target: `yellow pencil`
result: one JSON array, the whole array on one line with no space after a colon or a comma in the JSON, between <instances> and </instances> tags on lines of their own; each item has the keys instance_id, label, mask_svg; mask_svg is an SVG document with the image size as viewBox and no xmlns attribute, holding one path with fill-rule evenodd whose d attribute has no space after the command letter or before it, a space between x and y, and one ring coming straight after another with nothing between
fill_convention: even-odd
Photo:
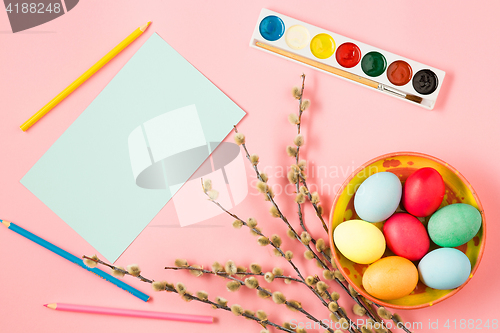
<instances>
[{"instance_id":1,"label":"yellow pencil","mask_svg":"<svg viewBox=\"0 0 500 333\"><path fill-rule=\"evenodd\" d=\"M28 129L66 97L102 67L118 54L144 32L150 24L152 22L149 22L138 28L109 52L89 69L49 102L22 125L20 127L24 132Z\"/></svg>"}]
</instances>

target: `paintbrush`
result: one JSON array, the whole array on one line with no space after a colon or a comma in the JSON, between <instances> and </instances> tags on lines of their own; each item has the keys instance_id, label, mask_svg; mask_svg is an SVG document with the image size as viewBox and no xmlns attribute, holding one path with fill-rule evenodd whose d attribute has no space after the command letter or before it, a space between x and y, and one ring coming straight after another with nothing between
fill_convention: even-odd
<instances>
[{"instance_id":1,"label":"paintbrush","mask_svg":"<svg viewBox=\"0 0 500 333\"><path fill-rule=\"evenodd\" d=\"M329 66L324 64L293 53L276 47L265 44L261 42L256 42L255 45L266 50L291 59L322 70L359 83L399 97L420 104L423 100L421 97L406 93L373 80L356 75L335 67Z\"/></svg>"}]
</instances>

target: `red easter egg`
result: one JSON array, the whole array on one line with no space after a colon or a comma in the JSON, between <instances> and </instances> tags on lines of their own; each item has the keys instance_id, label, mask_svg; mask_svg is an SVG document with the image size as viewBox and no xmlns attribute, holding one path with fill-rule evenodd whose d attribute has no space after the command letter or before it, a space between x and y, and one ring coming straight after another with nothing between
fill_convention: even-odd
<instances>
[{"instance_id":1,"label":"red easter egg","mask_svg":"<svg viewBox=\"0 0 500 333\"><path fill-rule=\"evenodd\" d=\"M406 213L394 213L384 224L383 231L386 241L387 247L398 256L403 257L411 261L415 261L421 259L428 251L430 244L430 240L425 227L418 219L411 215Z\"/></svg>"},{"instance_id":2,"label":"red easter egg","mask_svg":"<svg viewBox=\"0 0 500 333\"><path fill-rule=\"evenodd\" d=\"M439 172L432 168L426 167L418 170L408 177L404 185L403 190L402 203L407 212L418 217L425 217L430 215L438 209L443 199L445 192L445 186L442 177Z\"/></svg>"}]
</instances>

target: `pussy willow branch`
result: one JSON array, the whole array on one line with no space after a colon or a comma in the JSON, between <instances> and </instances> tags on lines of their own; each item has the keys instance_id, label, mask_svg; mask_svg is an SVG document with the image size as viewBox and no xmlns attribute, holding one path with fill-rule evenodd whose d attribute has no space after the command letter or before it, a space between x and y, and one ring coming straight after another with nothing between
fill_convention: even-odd
<instances>
[{"instance_id":1,"label":"pussy willow branch","mask_svg":"<svg viewBox=\"0 0 500 333\"><path fill-rule=\"evenodd\" d=\"M207 274L217 275L223 277L229 277L232 275L224 271L222 272L217 272L196 267L189 266L187 267L165 267L165 269L172 270L183 270L198 271ZM287 276L281 275L275 275L274 278L281 279L286 279L307 285L305 281ZM257 276L263 276L266 274L262 272L261 273L243 272L239 272L234 275ZM348 320L350 325L355 326L354 322L349 319L343 310L339 307L338 311L340 315ZM330 302L335 302L329 293L325 292L326 295ZM239 281L242 286L243 282ZM236 279L231 279L234 280Z\"/></svg>"},{"instance_id":2,"label":"pussy willow branch","mask_svg":"<svg viewBox=\"0 0 500 333\"><path fill-rule=\"evenodd\" d=\"M191 266L183 267L173 267L169 266L164 269L173 270L182 270L197 271L201 272L205 274L217 275L223 277L229 277L232 275L224 271L218 272L208 270L201 268ZM275 275L274 278L281 279L286 279L297 282L302 284L307 285L305 281L287 276L281 275ZM262 272L261 273L243 272L238 272L233 275L257 276L263 276L266 274ZM338 311L341 316L338 319L341 317L345 317L354 328L355 326L354 322L349 319L343 310L339 307ZM329 293L325 292L327 297L330 302L335 302ZM245 283L239 283L242 285ZM231 279L234 280L236 279Z\"/></svg>"},{"instance_id":3,"label":"pussy willow branch","mask_svg":"<svg viewBox=\"0 0 500 333\"><path fill-rule=\"evenodd\" d=\"M299 120L297 126L297 134L300 134L301 126L301 117L303 112L302 107L302 102L304 89L305 79L305 74L302 74L302 84L299 101L299 113L298 118ZM306 226L305 228L304 221L302 212L302 208L300 203L297 203L298 207L298 215L300 222L300 224L303 230L306 231ZM295 148L297 149L296 158L296 163L298 166L299 160L300 145ZM296 189L297 195L299 192L300 184L298 181L296 184ZM314 240L313 244L316 244L316 241Z\"/></svg>"},{"instance_id":4,"label":"pussy willow branch","mask_svg":"<svg viewBox=\"0 0 500 333\"><path fill-rule=\"evenodd\" d=\"M404 323L399 321L394 317L396 316L392 316L391 319L396 325L399 328L403 329L404 331L408 333L412 333L409 329L404 326ZM382 307L382 306L374 302L372 302L374 306L375 305L378 308ZM399 326L398 325L399 323L403 324ZM363 296L358 296L361 297Z\"/></svg>"},{"instance_id":5,"label":"pussy willow branch","mask_svg":"<svg viewBox=\"0 0 500 333\"><path fill-rule=\"evenodd\" d=\"M296 239L310 251L311 251L314 257L319 264L326 270L331 270L318 256L312 249L309 244L304 244L300 237L284 215L282 213L278 206L269 192L266 192L266 196L276 209L281 219L293 233ZM376 322L378 322L385 326L384 321L379 319L370 311L371 307L369 308L362 302L359 301L356 297L352 295L344 284L337 278L333 279L339 284L356 303L364 309L369 317ZM258 179L261 181L264 181L256 164L251 163ZM241 144L245 152L246 158L251 162L250 155L245 143ZM218 206L228 213L233 217L237 218L246 225L246 223L225 209L217 202ZM351 323L353 323L341 309L340 315L344 317ZM318 297L321 297L312 287L308 286L312 290L313 290ZM305 280L299 272L299 276L305 283ZM237 127L234 125L235 133L238 133ZM302 177L303 184L305 182L304 176ZM300 178L300 171L298 175Z\"/></svg>"},{"instance_id":6,"label":"pussy willow branch","mask_svg":"<svg viewBox=\"0 0 500 333\"><path fill-rule=\"evenodd\" d=\"M260 236L265 237L269 241L269 245L273 246L281 255L282 257L286 257L284 253L280 247L276 246L270 241L269 237L265 236L259 229L255 228L251 228L246 222L236 215L232 213L226 209L217 201L210 198L205 190L204 191L205 193L211 202L212 202L216 205L227 214L237 220L250 229L256 234ZM307 288L316 295L318 299L322 302L325 307L328 307L328 304L318 292L312 287L307 284L298 267L294 264L292 260L287 260L288 262L296 272L300 279ZM353 321L342 311L339 306L339 310L335 311L334 315L339 319L343 317L350 323L354 325L349 325L349 331L352 332L352 327L357 327ZM203 179L202 181L202 188L203 186ZM331 296L327 293L329 297Z\"/></svg>"},{"instance_id":7,"label":"pussy willow branch","mask_svg":"<svg viewBox=\"0 0 500 333\"><path fill-rule=\"evenodd\" d=\"M331 333L335 332L326 324L323 321L319 320L307 311L301 307L295 307L290 301L286 300L284 304L300 312L305 315L309 319L317 323ZM240 284L240 286L245 286L245 282L239 279L228 274L223 275L213 271L209 270L201 269L197 269L197 270L207 274L211 274L219 276L236 282ZM259 290L260 292L264 293L270 297L272 297L273 293L265 289L258 285L255 289Z\"/></svg>"},{"instance_id":8,"label":"pussy willow branch","mask_svg":"<svg viewBox=\"0 0 500 333\"><path fill-rule=\"evenodd\" d=\"M374 321L383 324L383 327L386 327L386 324L378 314L377 312L378 311L373 308L373 305L377 305L375 303L371 302L367 302L367 299L358 294L355 295L357 295L355 299L358 305L365 306L364 308L367 309L373 310L373 314L371 311L367 312L370 318ZM391 330L387 328L387 329L389 333L392 331Z\"/></svg>"},{"instance_id":9,"label":"pussy willow branch","mask_svg":"<svg viewBox=\"0 0 500 333\"><path fill-rule=\"evenodd\" d=\"M299 101L299 113L298 118L299 120L297 126L297 134L301 134L301 119L303 111L302 106L305 78L305 74L302 74L302 84ZM322 223L323 227L328 235L328 228L322 216L316 203L311 202L315 210L318 217ZM304 223L302 215L301 205L298 203L298 213L301 225L304 230L306 229ZM296 163L298 166L299 162L300 146L296 146L296 150L297 152L295 157L296 159ZM297 193L299 193L300 183L300 177L296 184ZM307 190L307 185L305 180L306 179L302 177L303 183ZM311 201L312 197L309 191L308 191L307 195L310 201Z\"/></svg>"},{"instance_id":10,"label":"pussy willow branch","mask_svg":"<svg viewBox=\"0 0 500 333\"><path fill-rule=\"evenodd\" d=\"M297 172L296 191L299 194L300 190L301 181L306 190L306 195L316 211L316 214L322 223L323 227L327 234L329 231L316 203L312 202L312 196L307 185L306 179L299 169L299 172ZM297 135L301 134L301 129L303 109L302 104L305 82L305 74L302 74L302 84L300 93L298 117L297 130ZM371 319L377 322L381 322L381 320L376 314L372 314L372 308L352 295L350 296L355 300L357 304L363 308ZM304 232L308 232L307 228L304 223L301 204L297 202L298 208L298 214L301 226ZM300 157L300 146L296 145L295 161L298 166ZM336 282L350 295L350 293L344 284L337 278L335 278ZM331 257L323 251L318 251L330 262L331 262ZM311 242L316 245L316 240L311 236ZM319 262L323 262L316 256L314 257ZM329 301L332 301L331 296Z\"/></svg>"},{"instance_id":11,"label":"pussy willow branch","mask_svg":"<svg viewBox=\"0 0 500 333\"><path fill-rule=\"evenodd\" d=\"M298 177L300 181L306 189L308 198L314 208L316 212L317 217L319 218L322 223L324 229L327 233L328 235L328 228L321 214L317 204L316 203L312 203L312 196L307 185L307 183L305 177L299 173L298 176Z\"/></svg>"},{"instance_id":12,"label":"pussy willow branch","mask_svg":"<svg viewBox=\"0 0 500 333\"><path fill-rule=\"evenodd\" d=\"M301 134L301 122L303 111L302 104L305 82L305 74L302 74L302 84L300 93L299 104L299 111L297 129L297 135ZM304 223L301 204L297 202L298 208L298 213L300 224L304 232L308 232L307 228ZM312 203L312 197L307 188L308 192L307 193L309 199L315 208L318 216L322 222L324 228L328 235L328 229L315 203ZM297 152L295 156L296 164L299 165L300 153L300 146L296 146L296 150ZM296 188L296 192L299 193L300 191L300 178L304 179L299 171L298 175L302 178L297 177ZM315 256L316 261L322 265L324 269L329 269L318 256ZM330 256L326 254L323 250L319 251L325 258L328 262L332 262ZM316 240L311 235L311 241L315 246ZM333 300L329 294L327 293L330 302ZM312 251L314 256L314 251Z\"/></svg>"},{"instance_id":13,"label":"pussy willow branch","mask_svg":"<svg viewBox=\"0 0 500 333\"><path fill-rule=\"evenodd\" d=\"M257 317L248 313L244 313L240 315L242 316L255 321L263 327L271 326L282 331L289 333L295 333L295 330L289 329L268 320L261 320ZM211 305L214 309L221 309L227 311L232 312L230 307L219 304L208 299L202 299L194 295L185 294L190 300L194 300L203 303ZM103 261L99 259L95 259L87 256L83 256L84 259L87 259L106 266L114 270L120 271L121 273L135 277L127 271L112 265ZM182 296L176 289L166 286L166 292L172 292L178 294ZM143 277L137 276L141 281L149 283L153 283L155 281Z\"/></svg>"},{"instance_id":14,"label":"pussy willow branch","mask_svg":"<svg viewBox=\"0 0 500 333\"><path fill-rule=\"evenodd\" d=\"M324 262L324 261L319 258L315 251L313 251L309 244L304 244L299 236L295 230L288 221L286 217L282 214L278 206L271 195L266 191L266 195L271 203L273 204L277 211L280 217L285 223L292 232L297 240L307 248L313 255L317 262L321 265L324 270L331 270ZM257 165L251 163L256 173L257 178L261 181L263 181ZM247 148L245 143L241 144L245 152L247 158L250 162L250 155ZM350 322L352 322L345 313L340 313ZM223 210L229 213L233 218L235 215L229 212L223 208ZM238 133L237 127L234 125L235 133ZM301 279L305 280L300 274ZM337 279L335 279L339 283L341 282ZM309 286L311 290L315 289ZM315 292L320 298L321 296ZM220 204L217 205L222 208ZM369 313L368 309L365 308Z\"/></svg>"},{"instance_id":15,"label":"pussy willow branch","mask_svg":"<svg viewBox=\"0 0 500 333\"><path fill-rule=\"evenodd\" d=\"M296 189L297 195L300 191L300 182L302 178L305 187L307 190L306 196L308 196L309 200L315 209L316 210L316 214L322 222L323 227L328 235L328 228L325 223L322 216L316 203L312 202L312 196L305 182L305 177L299 172L297 176ZM305 86L305 74L302 74L302 84L300 93L299 104L299 110L297 128L297 135L301 134L301 127L303 110L302 105L303 97ZM298 208L298 215L301 227L302 227L303 231L307 231L304 221L301 204L297 202ZM299 164L300 154L300 146L296 146L296 151L295 160L297 165ZM318 251L328 260L326 261L331 262L331 258L323 251ZM311 236L311 240L315 246L316 240Z\"/></svg>"},{"instance_id":16,"label":"pussy willow branch","mask_svg":"<svg viewBox=\"0 0 500 333\"><path fill-rule=\"evenodd\" d=\"M350 293L348 287L345 285L349 283L345 284L336 277L334 279L337 284L342 287L347 294L350 295L353 300L366 311L366 313L370 319L383 324L383 321L376 315L376 311L374 311L372 307L368 305L368 306L363 302L362 302ZM320 251L321 254L330 262L331 262L331 258L324 251ZM301 177L301 179L305 180L299 172L297 177ZM315 256L315 258L317 262L321 262L317 256ZM311 236L311 240L314 244L316 242L315 241ZM311 195L308 189L308 195L311 196ZM307 228L303 231L307 232Z\"/></svg>"},{"instance_id":17,"label":"pussy willow branch","mask_svg":"<svg viewBox=\"0 0 500 333\"><path fill-rule=\"evenodd\" d=\"M305 81L305 74L302 74L302 83L299 101L299 109L297 129L297 135L301 134L301 123L303 110L302 107L303 96ZM328 228L322 216L316 203L311 202L314 208L318 217L322 223L323 227L328 235ZM303 230L306 231L306 228L304 224L302 213L301 204L298 204L298 213L300 221L300 224ZM295 157L297 166L299 164L300 146L296 146L296 150L297 152ZM297 193L299 193L300 183L300 177L296 184ZM308 189L307 195L310 201L311 201L312 197ZM307 185L305 180L302 176L302 180L307 190ZM315 239L312 243L316 244Z\"/></svg>"},{"instance_id":18,"label":"pussy willow branch","mask_svg":"<svg viewBox=\"0 0 500 333\"><path fill-rule=\"evenodd\" d=\"M216 272L195 267L190 266L186 267L175 267L167 266L169 267L165 267L165 269L172 270L184 270L199 271L204 273L222 276L229 276L230 274L224 271L225 272ZM294 281L299 283L303 283L305 282L297 278L293 278L289 276L281 275L274 275L274 278L277 279L289 280ZM257 276L263 276L266 274L262 272L261 273L243 272L237 272L237 273L233 275Z\"/></svg>"},{"instance_id":19,"label":"pussy willow branch","mask_svg":"<svg viewBox=\"0 0 500 333\"><path fill-rule=\"evenodd\" d=\"M277 211L281 220L283 221L292 232L296 239L302 244L310 251L312 252L315 258L321 265L325 270L331 270L317 255L312 249L310 245L302 242L301 238L283 214L276 203L272 195L268 192L265 193L268 199L273 205ZM256 164L251 163L255 171L257 176L258 180L263 181L263 179L258 168ZM251 162L251 158L245 143L241 144L245 152L247 159ZM238 133L236 125L234 126L235 132Z\"/></svg>"},{"instance_id":20,"label":"pussy willow branch","mask_svg":"<svg viewBox=\"0 0 500 333\"><path fill-rule=\"evenodd\" d=\"M266 192L266 196L276 209L281 219L287 226L292 232L297 240L307 248L313 255L316 260L325 270L331 270L318 256L312 249L307 243L307 245L303 243L300 237L284 215L282 213L278 206L269 192ZM351 297L358 305L365 309L367 314L371 319L375 321L383 324L383 321L378 320L364 303L359 301L355 296L351 295L345 285L336 277L335 280ZM256 164L251 163L258 179L258 180L263 181L259 170ZM241 144L245 152L246 158L251 162L250 155L245 143ZM305 182L305 178L301 176L299 171L298 175L302 181L305 187L306 186ZM308 195L310 201L312 197L308 189ZM238 133L237 127L234 125L235 133ZM231 212L230 215L235 217ZM321 216L320 214L316 215ZM221 207L219 203L219 207ZM227 212L227 210L223 209ZM300 276L302 279L304 278Z\"/></svg>"},{"instance_id":21,"label":"pussy willow branch","mask_svg":"<svg viewBox=\"0 0 500 333\"><path fill-rule=\"evenodd\" d=\"M105 262L99 259L95 259L84 255L84 256L81 257L84 259L91 260L97 263L108 267L112 269L120 272L124 274L133 276L134 275L132 275L127 271L118 267ZM150 280L146 278L141 275L134 276L135 277L136 277L142 281L144 282L151 283L155 281L151 280Z\"/></svg>"},{"instance_id":22,"label":"pussy willow branch","mask_svg":"<svg viewBox=\"0 0 500 333\"><path fill-rule=\"evenodd\" d=\"M256 234L262 237L264 237L269 241L269 245L273 246L280 254L284 259L285 255L281 248L272 243L270 239L262 233L259 229L248 226L247 222L243 220L223 207L218 201L210 199L211 201L227 214L239 221L245 226L252 230ZM286 261L290 264L297 274L301 281L303 281L308 288L320 299L325 307L328 307L328 305L322 297L322 296L317 293L313 288L305 283L305 279L298 268L291 259Z\"/></svg>"}]
</instances>

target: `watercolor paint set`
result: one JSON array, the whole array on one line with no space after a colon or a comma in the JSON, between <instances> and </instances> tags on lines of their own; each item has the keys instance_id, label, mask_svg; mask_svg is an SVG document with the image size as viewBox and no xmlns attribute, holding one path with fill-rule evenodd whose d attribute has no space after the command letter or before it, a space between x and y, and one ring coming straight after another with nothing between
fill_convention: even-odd
<instances>
[{"instance_id":1,"label":"watercolor paint set","mask_svg":"<svg viewBox=\"0 0 500 333\"><path fill-rule=\"evenodd\" d=\"M305 65L382 92L428 109L433 109L445 76L445 72L415 61L323 29L266 9L262 9L249 46L301 63Z\"/></svg>"}]
</instances>

